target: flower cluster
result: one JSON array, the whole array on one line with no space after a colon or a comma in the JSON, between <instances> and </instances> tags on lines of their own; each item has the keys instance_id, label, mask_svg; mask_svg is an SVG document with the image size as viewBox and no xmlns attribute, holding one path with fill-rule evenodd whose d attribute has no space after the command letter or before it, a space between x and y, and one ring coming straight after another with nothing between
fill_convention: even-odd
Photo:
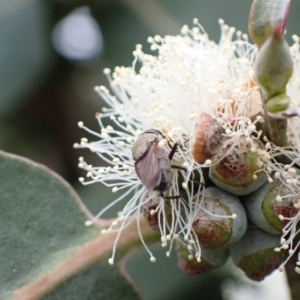
<instances>
[{"instance_id":1,"label":"flower cluster","mask_svg":"<svg viewBox=\"0 0 300 300\"><path fill-rule=\"evenodd\" d=\"M122 231L132 220L131 215L143 213L153 228L159 230L163 247L168 247L167 257L176 243L178 249L185 248L181 258L186 256L187 260L199 262L203 259L201 253L203 249L225 249L242 238L248 226L246 213L242 198L275 182L279 188L271 203L287 202L289 206L288 216L283 208L275 217L282 223L281 244L275 250L289 249L290 257L299 246L294 240L299 231L297 225L300 219L300 175L299 171L300 127L300 118L288 119L288 147L278 147L266 137L264 113L260 90L255 78L253 67L258 49L249 42L247 36L220 21L221 37L218 44L211 40L196 18L193 29L183 25L180 35L148 38L155 55L144 54L141 44L136 46L132 67L118 67L112 72L108 69L104 70L110 84L110 90L103 86L95 88L107 105L96 115L101 131L91 131L81 121L78 125L94 137L91 142L84 138L74 148L87 148L98 155L104 165L99 167L89 165L83 158L79 159L79 167L87 170L87 179L79 178L84 185L99 181L119 196L90 221L85 224L90 225L118 202L123 201L125 205L114 223L102 232L114 231L118 233L109 263L113 263L118 239ZM299 107L300 78L299 39L294 37L295 43L290 49L296 69L287 87L287 93L291 98L291 109ZM152 175L167 181L167 188L148 188L142 183L143 177ZM137 227L140 233L140 238L150 256L153 263L155 258L144 241L140 229L139 218L137 218ZM139 140L140 159L135 159L132 150ZM138 139L150 130L155 130L156 134L148 135L149 140ZM146 167L148 162L148 169L137 172L137 163ZM161 166L166 158L170 163L170 168ZM284 156L288 162L284 163L279 158ZM187 271L190 266L181 263Z\"/></svg>"}]
</instances>

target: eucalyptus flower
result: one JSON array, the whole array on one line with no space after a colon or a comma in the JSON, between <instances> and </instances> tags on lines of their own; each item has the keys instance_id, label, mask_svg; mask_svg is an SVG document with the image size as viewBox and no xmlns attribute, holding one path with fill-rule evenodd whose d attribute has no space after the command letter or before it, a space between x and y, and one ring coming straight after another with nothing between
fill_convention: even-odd
<instances>
[{"instance_id":1,"label":"eucalyptus flower","mask_svg":"<svg viewBox=\"0 0 300 300\"><path fill-rule=\"evenodd\" d=\"M98 182L111 189L115 199L98 213L93 220L87 221L86 225L90 225L118 202L124 202L123 209L110 227L103 230L104 235L108 230L118 232L109 263L113 263L117 243L122 231L132 220L131 216L144 212L152 227L160 232L162 245L167 248L168 257L176 239L188 249L190 259L201 260L201 245L194 231L193 225L199 213L212 214L208 211L200 198L198 205L192 205L196 195L205 195L206 184L212 184L203 172L217 165L229 155L239 155L240 140L247 145L247 151L254 153L251 164L256 166L247 183L258 180L261 173L270 183L275 178L280 178L283 185L293 185L292 190L293 195L299 195L300 180L292 170L298 166L300 143L300 119L289 119L288 126L289 147L281 148L268 141L264 129L264 114L260 90L255 78L253 68L258 48L248 41L248 36L225 24L220 19L221 36L218 43L212 41L197 19L194 19L194 26L190 28L184 25L179 36L156 36L147 38L154 55L144 53L141 45L137 45L133 53L134 59L131 67L117 67L112 71L108 69L103 70L109 81L109 88L102 86L94 88L106 104L96 116L101 130L90 130L81 121L77 125L91 135L91 141L84 137L79 144L74 144L75 148L87 148L99 156L100 166L92 166L81 157L79 161L79 167L87 171L86 178L79 178L84 185ZM147 190L136 173L132 150L135 141L142 133L150 129L158 130L164 138L159 145L168 156L171 146L178 145L170 164L181 167L171 169L170 187L163 194L155 190ZM294 72L285 92L291 97L290 105L291 110L299 107L300 76L299 39L294 37L295 43L290 49L294 64ZM296 227L300 217L298 212L287 224L284 230L282 248L293 246L292 238L298 233ZM206 122L212 122L217 133L220 145L213 138L214 134L201 134L202 120L199 116L204 114ZM195 144L216 146L211 155L198 155ZM139 217L137 225L142 243L149 253L151 262L155 262L155 257L146 244L140 231ZM275 159L281 155L287 156L291 162L290 169ZM221 155L218 149L225 140L227 146L222 148ZM234 219L242 216L234 214L225 217ZM215 219L225 215L214 215ZM199 138L207 139L199 142Z\"/></svg>"}]
</instances>

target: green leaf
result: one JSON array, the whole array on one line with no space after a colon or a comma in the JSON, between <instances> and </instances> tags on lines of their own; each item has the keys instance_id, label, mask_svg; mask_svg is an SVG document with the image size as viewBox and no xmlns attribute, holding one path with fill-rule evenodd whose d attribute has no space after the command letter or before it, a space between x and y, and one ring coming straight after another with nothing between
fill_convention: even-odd
<instances>
[{"instance_id":1,"label":"green leaf","mask_svg":"<svg viewBox=\"0 0 300 300\"><path fill-rule=\"evenodd\" d=\"M272 33L275 28L280 28L282 34L284 32L285 28L290 4L290 0L253 0L249 17L249 21L248 25L250 34L255 43L260 47L267 39Z\"/></svg>"},{"instance_id":2,"label":"green leaf","mask_svg":"<svg viewBox=\"0 0 300 300\"><path fill-rule=\"evenodd\" d=\"M137 295L133 288L120 274L118 266L110 266L107 262L116 236L115 232L104 235L100 234L100 227L96 226L87 227L83 225L88 217L88 213L73 189L61 178L45 167L23 158L0 151L0 255L1 259L0 268L0 300L20 300L39 299L48 292L53 291L44 299L93 299L97 298L102 299L135 299ZM129 250L140 244L134 220L123 232L118 244L123 249L116 249L120 258ZM145 222L141 222L141 228L146 237L152 234L150 227ZM80 291L82 286L79 282L84 282L90 288ZM83 295L75 298L71 295ZM103 225L109 222L102 220Z\"/></svg>"},{"instance_id":3,"label":"green leaf","mask_svg":"<svg viewBox=\"0 0 300 300\"><path fill-rule=\"evenodd\" d=\"M140 297L128 283L120 273L119 267L108 265L107 260L101 262L97 262L88 268L77 274L63 284L55 290L47 295L41 298L41 300L59 300L63 299L90 300L98 299L109 300L131 300L140 299Z\"/></svg>"}]
</instances>

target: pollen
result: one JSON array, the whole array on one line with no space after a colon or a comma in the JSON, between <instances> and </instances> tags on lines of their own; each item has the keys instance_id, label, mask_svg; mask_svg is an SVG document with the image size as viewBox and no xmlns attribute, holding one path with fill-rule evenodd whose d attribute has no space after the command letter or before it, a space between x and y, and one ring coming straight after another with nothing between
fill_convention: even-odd
<instances>
[{"instance_id":1,"label":"pollen","mask_svg":"<svg viewBox=\"0 0 300 300\"><path fill-rule=\"evenodd\" d=\"M85 222L85 226L87 226L87 227L92 225L93 224L92 221L88 220Z\"/></svg>"},{"instance_id":2,"label":"pollen","mask_svg":"<svg viewBox=\"0 0 300 300\"><path fill-rule=\"evenodd\" d=\"M183 188L185 189L189 188L188 187L187 183L183 182L182 185Z\"/></svg>"},{"instance_id":3,"label":"pollen","mask_svg":"<svg viewBox=\"0 0 300 300\"><path fill-rule=\"evenodd\" d=\"M156 262L156 258L153 256L151 256L150 259L151 262L154 263Z\"/></svg>"},{"instance_id":4,"label":"pollen","mask_svg":"<svg viewBox=\"0 0 300 300\"><path fill-rule=\"evenodd\" d=\"M277 269L281 272L285 271L284 270L284 267L282 266L281 266Z\"/></svg>"},{"instance_id":5,"label":"pollen","mask_svg":"<svg viewBox=\"0 0 300 300\"><path fill-rule=\"evenodd\" d=\"M112 192L112 193L116 193L118 191L118 187L113 187Z\"/></svg>"}]
</instances>

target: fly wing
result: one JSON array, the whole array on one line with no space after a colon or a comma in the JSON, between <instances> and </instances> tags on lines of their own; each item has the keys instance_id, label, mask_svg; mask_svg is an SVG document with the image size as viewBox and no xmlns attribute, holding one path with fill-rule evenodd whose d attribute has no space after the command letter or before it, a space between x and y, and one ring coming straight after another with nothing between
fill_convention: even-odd
<instances>
[{"instance_id":1,"label":"fly wing","mask_svg":"<svg viewBox=\"0 0 300 300\"><path fill-rule=\"evenodd\" d=\"M154 142L143 157L135 163L135 168L136 172L140 179L147 189L152 190L153 190L160 184L162 175L158 160L156 154L157 146L158 142Z\"/></svg>"}]
</instances>

